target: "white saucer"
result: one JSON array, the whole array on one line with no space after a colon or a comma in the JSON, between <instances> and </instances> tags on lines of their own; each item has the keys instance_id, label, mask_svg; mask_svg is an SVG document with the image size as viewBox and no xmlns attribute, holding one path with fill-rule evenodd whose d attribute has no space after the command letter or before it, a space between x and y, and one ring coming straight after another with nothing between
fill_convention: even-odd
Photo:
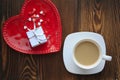
<instances>
[{"instance_id":1,"label":"white saucer","mask_svg":"<svg viewBox=\"0 0 120 80\"><path fill-rule=\"evenodd\" d=\"M66 38L64 43L63 54L63 59L65 67L66 68L68 72L75 74L86 75L98 73L102 71L105 65L105 60L102 60L100 64L96 67L91 69L85 70L81 68L80 68L73 62L72 53L73 46L80 40L83 39L87 39L85 38L89 39L93 39L97 41L101 45L104 52L102 53L106 54L105 42L104 41L103 37L101 35L91 32L77 32L75 33L69 34Z\"/></svg>"}]
</instances>

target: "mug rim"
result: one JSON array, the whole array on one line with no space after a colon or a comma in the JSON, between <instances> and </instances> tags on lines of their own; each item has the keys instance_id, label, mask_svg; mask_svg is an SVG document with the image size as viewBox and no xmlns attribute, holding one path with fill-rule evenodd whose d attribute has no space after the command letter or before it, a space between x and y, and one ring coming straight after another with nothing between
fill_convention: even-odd
<instances>
[{"instance_id":1,"label":"mug rim","mask_svg":"<svg viewBox=\"0 0 120 80\"><path fill-rule=\"evenodd\" d=\"M80 40L74 45L73 49L73 53L72 57L73 55L73 60L76 65L80 68L85 69L90 69L95 68L98 64L99 66L100 61L101 63L102 57L102 49L99 43L96 41L92 39L82 39L84 40ZM91 65L85 66L87 65L80 64L75 57L75 50L78 45L83 42L85 42L86 41L90 42L96 45L99 51L99 56L95 63L94 63Z\"/></svg>"}]
</instances>

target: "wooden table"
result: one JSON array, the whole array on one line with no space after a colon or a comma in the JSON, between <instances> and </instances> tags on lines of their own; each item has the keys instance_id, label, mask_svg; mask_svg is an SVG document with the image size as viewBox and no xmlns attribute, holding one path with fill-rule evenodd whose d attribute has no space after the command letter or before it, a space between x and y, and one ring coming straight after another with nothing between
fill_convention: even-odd
<instances>
[{"instance_id":1,"label":"wooden table","mask_svg":"<svg viewBox=\"0 0 120 80\"><path fill-rule=\"evenodd\" d=\"M0 0L0 22L1 23L0 38L0 80L120 80L120 0L53 0L51 1L55 4L59 11L61 17L63 33L62 35L63 39L62 40L62 44L64 43L65 37L69 34L74 32L85 31L90 31L100 33L104 37L107 47L107 54L112 56L113 58L111 62L107 62L103 71L100 73L93 75L86 76L76 75L70 73L65 69L63 61L63 44L61 50L55 54L41 55L29 55L23 54L14 50L7 45L3 39L1 32L3 23L6 20L10 17L19 13L21 8L24 1L25 0Z\"/></svg>"}]
</instances>

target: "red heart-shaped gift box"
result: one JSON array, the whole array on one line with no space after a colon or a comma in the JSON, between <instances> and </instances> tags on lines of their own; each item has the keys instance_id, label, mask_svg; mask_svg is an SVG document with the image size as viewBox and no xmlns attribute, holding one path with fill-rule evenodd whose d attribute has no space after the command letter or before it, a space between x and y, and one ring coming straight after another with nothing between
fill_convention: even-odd
<instances>
[{"instance_id":1,"label":"red heart-shaped gift box","mask_svg":"<svg viewBox=\"0 0 120 80\"><path fill-rule=\"evenodd\" d=\"M10 18L4 23L3 28L3 35L4 39L9 46L15 50L16 50L23 53L32 54L46 54L56 52L60 50L61 46L62 30L60 18L58 11L54 4L49 0L26 0L19 15L14 16ZM26 23L29 27L29 29L32 29L33 27L32 23L30 22L25 21L30 17L32 16L30 15L38 14L41 12L39 11L44 11L44 13L43 15L39 15L39 18L41 18L45 21L41 24L46 36L49 36L49 38L47 42L46 43L33 48L34 47L31 47L29 40L26 34L26 29L25 31L24 26Z\"/></svg>"}]
</instances>

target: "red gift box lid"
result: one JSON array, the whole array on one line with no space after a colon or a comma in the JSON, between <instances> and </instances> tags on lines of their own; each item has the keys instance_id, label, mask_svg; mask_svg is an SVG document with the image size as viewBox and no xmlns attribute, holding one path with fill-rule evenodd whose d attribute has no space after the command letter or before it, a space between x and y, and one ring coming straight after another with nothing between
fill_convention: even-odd
<instances>
[{"instance_id":1,"label":"red gift box lid","mask_svg":"<svg viewBox=\"0 0 120 80\"><path fill-rule=\"evenodd\" d=\"M47 54L59 51L61 47L62 30L60 18L58 11L54 4L49 0L26 0L19 15L14 16L10 18L4 23L3 28L3 35L4 39L9 46L15 50L16 50L23 53L30 54ZM30 28L28 29L33 29L33 23L26 20L34 15L35 14L39 14L38 20L40 19L44 20L43 21L41 25L43 29L46 36L47 37L49 37L47 42L46 43L33 48L34 47L31 47L29 40L26 34L27 31L24 29L24 25L26 25ZM40 10L41 11L45 12L42 14L40 14ZM37 20L36 21L37 23Z\"/></svg>"}]
</instances>

